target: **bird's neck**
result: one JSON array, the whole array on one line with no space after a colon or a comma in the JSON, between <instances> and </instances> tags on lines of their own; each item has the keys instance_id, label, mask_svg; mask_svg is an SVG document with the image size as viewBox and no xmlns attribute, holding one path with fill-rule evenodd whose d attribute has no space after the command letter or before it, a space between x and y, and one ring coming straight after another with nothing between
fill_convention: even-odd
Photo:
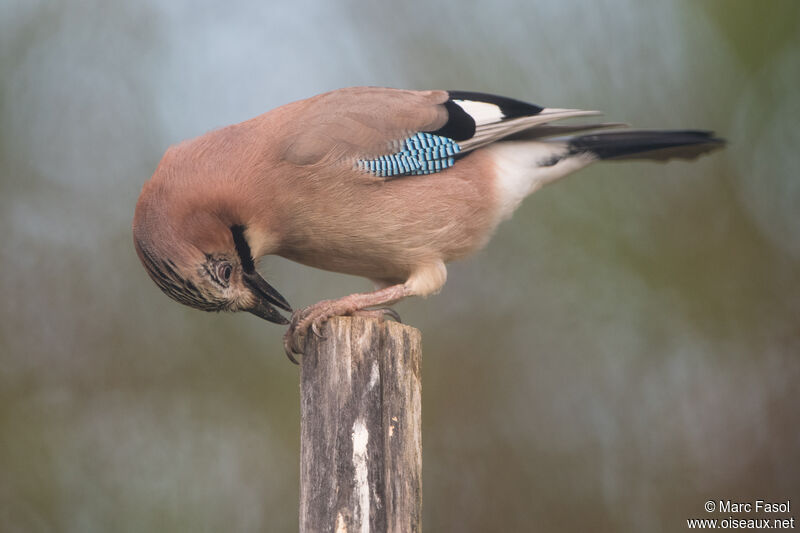
<instances>
[{"instance_id":1,"label":"bird's neck","mask_svg":"<svg viewBox=\"0 0 800 533\"><path fill-rule=\"evenodd\" d=\"M180 173L170 172L168 166L160 176L159 185L162 199L170 196L174 201L164 201L163 206L169 206L171 212L166 214L174 223L176 227L199 226L190 222L199 217L209 219L216 225L223 225L228 228L239 226L244 227L244 234L255 258L272 253L279 247L279 237L271 228L281 227L275 220L281 215L276 208L264 209L268 205L276 205L272 200L281 193L280 188L272 181L263 179L271 153L264 145L265 132L261 130L258 121L253 120L211 132L201 137L187 142L185 147L174 151L165 156L166 166L180 163L184 171Z\"/></svg>"},{"instance_id":2,"label":"bird's neck","mask_svg":"<svg viewBox=\"0 0 800 533\"><path fill-rule=\"evenodd\" d=\"M237 226L244 228L244 235L255 259L275 252L279 247L279 235L270 228L280 227L275 224L270 212L263 209L264 202L260 194L253 194L231 179L218 179L199 188L204 194L183 195L182 209L169 214L177 227L182 227L184 232L187 228L200 229L212 226L230 229ZM203 224L197 224L198 219L208 220ZM202 240L203 235L192 235Z\"/></svg>"}]
</instances>

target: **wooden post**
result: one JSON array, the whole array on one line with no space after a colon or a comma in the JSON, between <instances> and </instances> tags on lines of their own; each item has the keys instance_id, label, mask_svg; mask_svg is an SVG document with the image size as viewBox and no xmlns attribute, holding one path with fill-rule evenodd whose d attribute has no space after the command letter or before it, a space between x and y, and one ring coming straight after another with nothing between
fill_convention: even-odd
<instances>
[{"instance_id":1,"label":"wooden post","mask_svg":"<svg viewBox=\"0 0 800 533\"><path fill-rule=\"evenodd\" d=\"M421 528L421 349L421 336L418 330L400 323L372 319L337 317L328 321L322 329L323 339L309 333L301 366L301 440L300 533L334 532L338 533L419 532Z\"/></svg>"}]
</instances>

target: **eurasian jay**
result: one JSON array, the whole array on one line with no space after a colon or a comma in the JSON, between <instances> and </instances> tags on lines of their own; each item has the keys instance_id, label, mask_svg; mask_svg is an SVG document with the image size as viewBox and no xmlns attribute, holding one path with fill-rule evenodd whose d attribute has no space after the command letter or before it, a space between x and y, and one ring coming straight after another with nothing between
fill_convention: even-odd
<instances>
[{"instance_id":1,"label":"eurasian jay","mask_svg":"<svg viewBox=\"0 0 800 533\"><path fill-rule=\"evenodd\" d=\"M302 340L310 326L316 334L321 323L333 316L363 312L382 313L381 309L409 296L426 296L440 291L447 278L446 263L467 256L485 245L500 222L509 218L526 195L597 160L693 158L725 144L708 131L664 131L615 129L625 124L552 125L558 120L600 114L594 111L546 108L509 98L473 92L451 91L410 91L385 88L357 87L333 91L283 106L240 124L225 127L169 148L139 197L133 221L134 246L149 275L166 294L181 303L206 311L246 311L277 324L291 324L283 339L288 356L302 352ZM292 311L288 301L255 270L260 258L272 253L312 267L369 278L378 290L320 302L293 313L291 323L278 310Z\"/></svg>"}]
</instances>

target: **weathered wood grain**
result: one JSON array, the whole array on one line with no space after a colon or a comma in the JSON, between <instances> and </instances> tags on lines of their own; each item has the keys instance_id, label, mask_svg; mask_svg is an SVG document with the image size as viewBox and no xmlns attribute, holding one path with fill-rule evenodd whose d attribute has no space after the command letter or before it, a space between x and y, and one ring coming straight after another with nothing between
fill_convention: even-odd
<instances>
[{"instance_id":1,"label":"weathered wood grain","mask_svg":"<svg viewBox=\"0 0 800 533\"><path fill-rule=\"evenodd\" d=\"M301 470L300 531L304 533L333 532L392 532L403 533L420 531L422 498L421 485L421 336L418 330L402 324L372 319L339 317L329 320L322 330L324 339L309 335L301 365Z\"/></svg>"}]
</instances>

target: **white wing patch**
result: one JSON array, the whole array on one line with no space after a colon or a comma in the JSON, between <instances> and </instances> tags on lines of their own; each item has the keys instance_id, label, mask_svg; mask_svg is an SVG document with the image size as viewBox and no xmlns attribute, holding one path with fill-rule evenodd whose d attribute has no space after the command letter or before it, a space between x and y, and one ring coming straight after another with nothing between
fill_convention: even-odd
<instances>
[{"instance_id":1,"label":"white wing patch","mask_svg":"<svg viewBox=\"0 0 800 533\"><path fill-rule=\"evenodd\" d=\"M492 103L470 100L454 99L453 102L463 109L468 114L473 118L477 126L501 121L505 116L500 107Z\"/></svg>"}]
</instances>

